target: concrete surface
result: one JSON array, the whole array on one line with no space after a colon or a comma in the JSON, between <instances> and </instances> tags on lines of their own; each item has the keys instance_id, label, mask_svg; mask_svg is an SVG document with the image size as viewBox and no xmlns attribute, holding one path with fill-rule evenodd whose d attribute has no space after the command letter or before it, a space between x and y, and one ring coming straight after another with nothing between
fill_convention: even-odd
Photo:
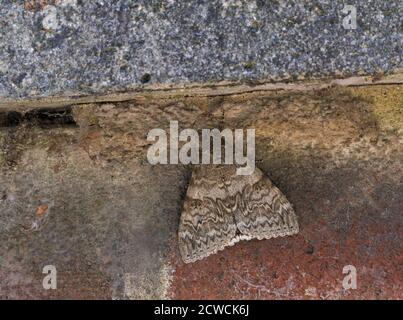
<instances>
[{"instance_id":1,"label":"concrete surface","mask_svg":"<svg viewBox=\"0 0 403 320\"><path fill-rule=\"evenodd\" d=\"M402 39L401 26L402 6L399 0L348 1L348 5L355 5L357 10L357 30L346 30L343 26L345 1L305 0L269 0L265 1L211 0L184 1L176 0L141 0L137 1L117 0L110 1L54 0L1 0L0 5L0 99L10 101L35 97L86 95L131 90L151 84L203 83L226 80L235 81L262 81L333 77L366 74L383 74L402 67Z\"/></svg>"},{"instance_id":2,"label":"concrete surface","mask_svg":"<svg viewBox=\"0 0 403 320\"><path fill-rule=\"evenodd\" d=\"M315 299L402 299L403 113L402 85L374 85L354 88L338 87L300 91L286 90L253 92L205 97L180 96L140 98L124 102L77 105L59 110L7 111L0 114L0 298L154 299L158 298ZM178 120L182 128L205 128L221 126L232 128L255 127L258 164L282 190L293 204L299 219L301 231L297 236L273 240L244 242L199 262L187 266L180 261L176 237L180 211L191 170L190 166L150 166L145 160L148 143L145 136L151 128L169 128L169 120ZM58 270L58 290L43 290L42 267L53 264ZM358 286L357 290L343 290L344 265L353 265L357 268Z\"/></svg>"}]
</instances>

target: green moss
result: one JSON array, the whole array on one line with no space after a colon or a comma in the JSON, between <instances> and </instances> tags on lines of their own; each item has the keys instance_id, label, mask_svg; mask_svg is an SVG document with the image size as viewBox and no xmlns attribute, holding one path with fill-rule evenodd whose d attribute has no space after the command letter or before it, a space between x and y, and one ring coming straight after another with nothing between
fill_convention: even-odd
<instances>
[{"instance_id":1,"label":"green moss","mask_svg":"<svg viewBox=\"0 0 403 320\"><path fill-rule=\"evenodd\" d=\"M243 66L245 69L250 70L254 68L255 66L255 62L253 61L248 61L244 63Z\"/></svg>"},{"instance_id":2,"label":"green moss","mask_svg":"<svg viewBox=\"0 0 403 320\"><path fill-rule=\"evenodd\" d=\"M251 27L256 30L259 29L260 25L259 21L255 20L253 20L251 24Z\"/></svg>"}]
</instances>

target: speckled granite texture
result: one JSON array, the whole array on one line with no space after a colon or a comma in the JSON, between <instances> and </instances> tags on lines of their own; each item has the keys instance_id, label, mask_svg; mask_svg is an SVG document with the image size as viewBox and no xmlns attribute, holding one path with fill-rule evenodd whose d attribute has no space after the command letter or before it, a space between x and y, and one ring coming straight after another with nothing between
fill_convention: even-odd
<instances>
[{"instance_id":1,"label":"speckled granite texture","mask_svg":"<svg viewBox=\"0 0 403 320\"><path fill-rule=\"evenodd\" d=\"M285 1L279 0L264 1L206 0L185 1L175 0L142 0L138 1L118 0L107 1L57 0L1 0L0 5L0 99L19 99L60 95L95 94L135 88L146 83L158 84L200 82L227 80L270 80L355 75L389 72L402 66L402 6L399 0L349 1L348 5L356 5L358 25L356 30L344 30L342 22L346 15L342 11L346 1L304 0Z\"/></svg>"}]
</instances>

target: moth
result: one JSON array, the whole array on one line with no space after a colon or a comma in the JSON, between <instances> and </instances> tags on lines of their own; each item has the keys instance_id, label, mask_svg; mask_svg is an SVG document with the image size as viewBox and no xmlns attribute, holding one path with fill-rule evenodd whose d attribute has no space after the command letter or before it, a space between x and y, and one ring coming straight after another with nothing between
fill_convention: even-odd
<instances>
[{"instance_id":1,"label":"moth","mask_svg":"<svg viewBox=\"0 0 403 320\"><path fill-rule=\"evenodd\" d=\"M184 262L189 263L202 259L242 240L256 239L260 240L293 235L299 232L297 217L291 204L283 194L260 169L256 168L252 175L236 175L236 165L198 165L194 167L181 214L178 233L180 253Z\"/></svg>"}]
</instances>

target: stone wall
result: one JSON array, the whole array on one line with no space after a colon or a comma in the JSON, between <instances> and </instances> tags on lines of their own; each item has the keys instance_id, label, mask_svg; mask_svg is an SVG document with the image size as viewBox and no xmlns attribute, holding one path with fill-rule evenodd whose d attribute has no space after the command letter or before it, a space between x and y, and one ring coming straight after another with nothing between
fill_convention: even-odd
<instances>
[{"instance_id":1,"label":"stone wall","mask_svg":"<svg viewBox=\"0 0 403 320\"><path fill-rule=\"evenodd\" d=\"M0 143L0 244L0 298L236 298L269 298L279 299L302 298L344 299L367 298L400 298L399 262L401 258L403 181L402 168L403 154L402 139L403 135L402 85L371 85L359 87L336 87L301 90L260 91L200 97L178 93L171 96L141 97L129 101L73 105L60 109L38 108L4 112L1 116ZM179 217L192 166L176 165L150 166L145 157L149 143L145 136L151 128L168 128L170 120L178 120L181 128L255 128L257 164L286 195L295 207L301 230L297 236L272 240L243 242L201 261L188 265L183 264L178 255L177 232ZM58 290L42 289L42 267L49 264L58 267ZM359 283L358 290L343 290L341 283L345 264L357 267ZM38 211L46 207L46 212L38 218ZM32 230L32 222L37 222L38 228Z\"/></svg>"}]
</instances>

